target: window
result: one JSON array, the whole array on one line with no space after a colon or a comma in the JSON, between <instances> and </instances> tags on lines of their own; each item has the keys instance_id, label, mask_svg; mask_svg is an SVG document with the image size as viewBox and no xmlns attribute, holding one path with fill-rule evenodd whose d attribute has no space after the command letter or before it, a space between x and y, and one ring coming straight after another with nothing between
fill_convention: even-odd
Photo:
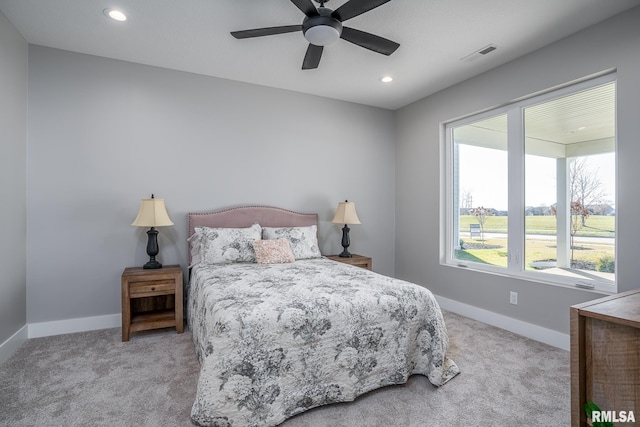
<instances>
[{"instance_id":1,"label":"window","mask_svg":"<svg viewBox=\"0 0 640 427\"><path fill-rule=\"evenodd\" d=\"M516 276L549 283L583 287L615 292L616 169L615 146L615 74L602 77L531 98L494 110L446 124L446 216L445 253L442 259L445 264Z\"/></svg>"}]
</instances>

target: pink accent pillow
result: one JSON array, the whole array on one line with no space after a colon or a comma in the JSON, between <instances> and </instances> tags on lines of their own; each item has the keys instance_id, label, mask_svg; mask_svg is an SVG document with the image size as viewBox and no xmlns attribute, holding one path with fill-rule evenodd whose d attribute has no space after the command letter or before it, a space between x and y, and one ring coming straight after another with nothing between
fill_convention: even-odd
<instances>
[{"instance_id":1,"label":"pink accent pillow","mask_svg":"<svg viewBox=\"0 0 640 427\"><path fill-rule=\"evenodd\" d=\"M257 240L252 242L256 257L257 264L267 264L290 263L294 262L295 258L291 249L289 241L286 239L277 239L273 240Z\"/></svg>"}]
</instances>

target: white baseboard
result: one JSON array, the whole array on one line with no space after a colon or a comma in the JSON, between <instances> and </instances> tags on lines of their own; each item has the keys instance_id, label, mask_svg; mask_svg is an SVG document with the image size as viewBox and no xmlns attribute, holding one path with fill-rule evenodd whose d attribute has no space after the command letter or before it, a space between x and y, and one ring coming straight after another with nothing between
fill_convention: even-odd
<instances>
[{"instance_id":1,"label":"white baseboard","mask_svg":"<svg viewBox=\"0 0 640 427\"><path fill-rule=\"evenodd\" d=\"M0 345L0 364L9 359L13 354L23 343L27 341L28 337L28 326L26 325L19 330L1 344Z\"/></svg>"},{"instance_id":2,"label":"white baseboard","mask_svg":"<svg viewBox=\"0 0 640 427\"><path fill-rule=\"evenodd\" d=\"M569 351L570 347L570 336L566 334L506 316L473 306L453 300L435 295L435 297L442 309L494 326L498 327L534 340L565 350Z\"/></svg>"},{"instance_id":3,"label":"white baseboard","mask_svg":"<svg viewBox=\"0 0 640 427\"><path fill-rule=\"evenodd\" d=\"M121 314L108 315L71 319L56 321L32 323L28 324L28 338L34 338L80 332L110 328L121 327L122 318Z\"/></svg>"},{"instance_id":4,"label":"white baseboard","mask_svg":"<svg viewBox=\"0 0 640 427\"><path fill-rule=\"evenodd\" d=\"M570 339L569 335L512 318L447 298L436 295L437 300L441 308L515 333L564 350L569 350ZM86 331L119 327L121 326L121 314L108 315L46 322L33 323L26 325L0 345L0 363L7 359L23 343L29 338L34 338Z\"/></svg>"}]
</instances>

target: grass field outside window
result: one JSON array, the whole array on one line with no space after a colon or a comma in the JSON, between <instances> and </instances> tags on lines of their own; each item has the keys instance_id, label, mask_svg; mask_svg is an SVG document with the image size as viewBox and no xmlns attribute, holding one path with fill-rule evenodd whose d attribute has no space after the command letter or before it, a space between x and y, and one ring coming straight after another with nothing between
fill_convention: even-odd
<instances>
[{"instance_id":1,"label":"grass field outside window","mask_svg":"<svg viewBox=\"0 0 640 427\"><path fill-rule=\"evenodd\" d=\"M461 260L506 267L508 258L506 233L507 217L497 216L488 217L485 225L484 242L480 236L469 237L470 224L477 224L477 220L472 215L462 215L460 221L461 239L463 243L461 249L456 250L456 258ZM576 233L576 241L574 245L575 259L584 263L591 263L596 269L603 259L615 258L615 248L612 240L615 236L615 216L592 216L587 217L585 226ZM527 259L531 261L524 267L528 270L535 270L531 263L537 261L554 261L556 256L555 236L556 232L555 216L526 216L525 220L526 228L530 243L528 247ZM535 238L536 234L540 239Z\"/></svg>"}]
</instances>

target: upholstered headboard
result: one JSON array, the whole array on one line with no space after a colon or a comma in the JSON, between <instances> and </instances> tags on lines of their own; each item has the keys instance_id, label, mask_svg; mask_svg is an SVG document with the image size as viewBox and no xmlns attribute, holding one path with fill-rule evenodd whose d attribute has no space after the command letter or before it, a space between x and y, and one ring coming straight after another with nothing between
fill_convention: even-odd
<instances>
[{"instance_id":1,"label":"upholstered headboard","mask_svg":"<svg viewBox=\"0 0 640 427\"><path fill-rule=\"evenodd\" d=\"M208 212L188 213L188 236L192 236L194 232L195 227L230 228L240 228L249 227L254 224L257 223L264 227L296 227L303 226L318 225L318 214L300 213L280 208L267 206L240 206L221 210ZM188 248L189 265L191 262L191 250Z\"/></svg>"}]
</instances>

